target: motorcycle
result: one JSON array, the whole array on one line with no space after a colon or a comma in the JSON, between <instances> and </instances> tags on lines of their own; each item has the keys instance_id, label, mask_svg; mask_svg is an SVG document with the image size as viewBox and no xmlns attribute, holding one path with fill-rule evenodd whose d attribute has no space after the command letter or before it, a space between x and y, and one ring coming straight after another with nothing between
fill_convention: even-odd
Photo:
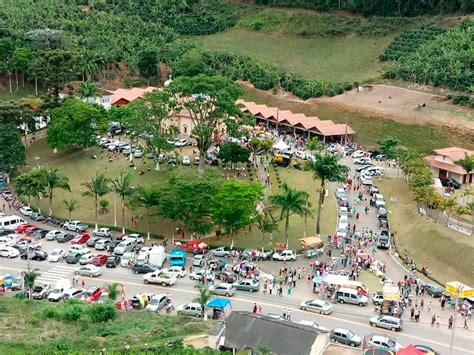
<instances>
[{"instance_id":1,"label":"motorcycle","mask_svg":"<svg viewBox=\"0 0 474 355\"><path fill-rule=\"evenodd\" d=\"M172 303L168 303L166 307L165 308L166 313L168 314L175 309Z\"/></svg>"}]
</instances>

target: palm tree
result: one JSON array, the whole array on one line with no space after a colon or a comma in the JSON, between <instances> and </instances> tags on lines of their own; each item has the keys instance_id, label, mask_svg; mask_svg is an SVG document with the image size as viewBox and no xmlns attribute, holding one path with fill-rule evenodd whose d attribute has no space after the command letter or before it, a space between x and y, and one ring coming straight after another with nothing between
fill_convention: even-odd
<instances>
[{"instance_id":1,"label":"palm tree","mask_svg":"<svg viewBox=\"0 0 474 355\"><path fill-rule=\"evenodd\" d=\"M123 286L116 282L113 282L113 283L105 285L105 289L108 295L108 298L113 301L115 301L120 294L120 290L119 287Z\"/></svg>"},{"instance_id":2,"label":"palm tree","mask_svg":"<svg viewBox=\"0 0 474 355\"><path fill-rule=\"evenodd\" d=\"M447 217L446 221L446 225L448 225L450 217L453 211L457 206L457 202L455 198L453 197L449 198L444 198L441 203L440 205L440 209L444 212L445 212Z\"/></svg>"},{"instance_id":3,"label":"palm tree","mask_svg":"<svg viewBox=\"0 0 474 355\"><path fill-rule=\"evenodd\" d=\"M307 142L305 146L307 150L308 150L313 153L320 151L323 147L320 141L315 137L314 137L309 141Z\"/></svg>"},{"instance_id":4,"label":"palm tree","mask_svg":"<svg viewBox=\"0 0 474 355\"><path fill-rule=\"evenodd\" d=\"M74 91L79 94L81 98L86 100L86 102L90 102L89 98L93 98L98 96L100 95L100 91L97 85L93 83L89 82L82 82L78 88Z\"/></svg>"},{"instance_id":5,"label":"palm tree","mask_svg":"<svg viewBox=\"0 0 474 355\"><path fill-rule=\"evenodd\" d=\"M306 202L304 214L304 231L303 235L306 239L307 234L307 230L308 230L307 226L307 222L308 216L312 217L313 216L312 212L310 208L312 207L311 203L309 201L309 193L306 198Z\"/></svg>"},{"instance_id":6,"label":"palm tree","mask_svg":"<svg viewBox=\"0 0 474 355\"><path fill-rule=\"evenodd\" d=\"M72 212L73 212L80 206L76 204L78 201L72 198L68 199L70 200L63 200L63 203L65 207L69 214L69 220L71 220Z\"/></svg>"},{"instance_id":7,"label":"palm tree","mask_svg":"<svg viewBox=\"0 0 474 355\"><path fill-rule=\"evenodd\" d=\"M279 227L278 223L278 219L275 218L271 212L270 208L272 208L272 206L265 208L262 214L257 214L256 217L257 226L262 233L264 242L265 243L267 233L270 234L270 245L273 240L273 232L278 231Z\"/></svg>"},{"instance_id":8,"label":"palm tree","mask_svg":"<svg viewBox=\"0 0 474 355\"><path fill-rule=\"evenodd\" d=\"M136 194L131 196L131 205L141 207L145 209L146 224L147 234L147 240L150 240L149 220L150 216L150 209L155 206L159 205L160 198L158 189L153 185L144 185L146 186L141 186L136 190Z\"/></svg>"},{"instance_id":9,"label":"palm tree","mask_svg":"<svg viewBox=\"0 0 474 355\"><path fill-rule=\"evenodd\" d=\"M203 286L195 286L197 287L199 292L197 297L193 299L193 301L198 303L201 307L201 317L206 320L207 316L206 312L205 311L208 303L211 297L211 295L208 288Z\"/></svg>"},{"instance_id":10,"label":"palm tree","mask_svg":"<svg viewBox=\"0 0 474 355\"><path fill-rule=\"evenodd\" d=\"M24 271L20 274L22 275L25 288L28 290L29 299L31 299L32 295L31 296L31 291L34 287L36 279L40 276L39 269L37 268L30 270L28 267L27 271Z\"/></svg>"},{"instance_id":11,"label":"palm tree","mask_svg":"<svg viewBox=\"0 0 474 355\"><path fill-rule=\"evenodd\" d=\"M349 170L349 167L339 164L340 157L336 155L331 155L325 152L315 154L314 159L310 160L306 163L306 168L313 173L313 178L321 180L319 195L319 199L317 217L316 234L319 238L320 234L320 226L322 206L323 206L326 186L327 181L338 181L342 182L346 180L346 175Z\"/></svg>"},{"instance_id":12,"label":"palm tree","mask_svg":"<svg viewBox=\"0 0 474 355\"><path fill-rule=\"evenodd\" d=\"M291 188L285 182L282 187L282 191L278 194L270 196L270 202L281 208L280 220L284 220L282 219L285 218L285 234L286 246L288 249L289 237L289 217L294 214L296 214L300 216L304 216L306 209L306 201L308 197L307 192L298 190Z\"/></svg>"},{"instance_id":13,"label":"palm tree","mask_svg":"<svg viewBox=\"0 0 474 355\"><path fill-rule=\"evenodd\" d=\"M53 195L54 189L59 188L66 190L70 192L71 190L69 184L69 179L64 175L60 173L58 169L53 167L51 168L41 169L41 176L46 186L49 203L49 215L52 216L52 207Z\"/></svg>"},{"instance_id":14,"label":"palm tree","mask_svg":"<svg viewBox=\"0 0 474 355\"><path fill-rule=\"evenodd\" d=\"M121 199L122 223L122 233L125 234L125 199L132 195L133 191L133 187L131 186L132 176L130 173L126 174L123 172L121 172L120 176L112 181L112 189Z\"/></svg>"},{"instance_id":15,"label":"palm tree","mask_svg":"<svg viewBox=\"0 0 474 355\"><path fill-rule=\"evenodd\" d=\"M469 175L472 170L473 172L474 168L474 155L470 155L470 156L466 154L465 157L454 162L455 164L460 166L465 170L467 175Z\"/></svg>"},{"instance_id":16,"label":"palm tree","mask_svg":"<svg viewBox=\"0 0 474 355\"><path fill-rule=\"evenodd\" d=\"M86 196L94 198L95 216L95 228L98 229L98 212L99 198L105 195L110 191L109 184L110 181L105 175L96 173L95 177L92 177L90 182L86 182L81 184L82 186L86 187L86 191L82 192L82 196Z\"/></svg>"}]
</instances>

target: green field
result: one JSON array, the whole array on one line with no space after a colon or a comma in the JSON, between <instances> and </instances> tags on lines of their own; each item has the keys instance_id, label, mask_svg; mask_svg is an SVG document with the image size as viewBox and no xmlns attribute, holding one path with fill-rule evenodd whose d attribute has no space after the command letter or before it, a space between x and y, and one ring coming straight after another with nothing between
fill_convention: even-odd
<instances>
[{"instance_id":1,"label":"green field","mask_svg":"<svg viewBox=\"0 0 474 355\"><path fill-rule=\"evenodd\" d=\"M282 99L267 92L244 86L244 100L275 107L279 106L280 110L290 110L295 113L303 113L309 116L316 116L324 120L332 120L339 123L348 123L357 133L354 139L368 149L378 148L377 140L387 136L393 136L398 138L401 145L415 149L422 153L429 154L435 149L452 146L460 146L469 149L474 149L474 142L471 132L458 130L447 126L442 127L428 124L421 125L413 124L405 124L386 118L374 116L354 110L343 108L323 102L318 102L317 105L300 101L293 101Z\"/></svg>"},{"instance_id":2,"label":"green field","mask_svg":"<svg viewBox=\"0 0 474 355\"><path fill-rule=\"evenodd\" d=\"M128 166L129 162L123 155L117 160L109 162L105 159L94 160L90 157L94 154L100 157L99 148L92 148L85 151L81 149L75 149L54 153L47 145L44 140L38 140L30 146L27 152L26 170L38 165L45 166L55 166L70 179L71 193L64 191L56 191L53 206L54 215L64 219L68 219L68 213L65 209L62 200L72 198L77 199L79 206L77 211L73 212L72 217L93 225L95 216L92 198L84 197L80 195L84 188L81 183L89 181L96 172L103 173L111 179L118 177L121 171L130 171L133 175L133 184L136 186L164 181L169 175L170 171L175 169L187 171L196 167L182 167L172 168L165 164L161 164L161 172L154 171L154 163L147 159L146 164L142 164L139 159L135 159L137 166L137 172ZM307 191L311 194L311 200L315 205L317 189L320 181L313 181L311 174L291 168L292 169L279 169L281 180L287 181L290 186ZM264 244L261 234L255 226L251 232L238 232L235 237L235 246L244 248L249 247L260 247ZM322 230L324 236L330 234L335 230L336 215L335 199L331 196L327 201L322 219ZM167 236L169 241L176 225L172 220L157 216L150 219L150 229L153 234L161 236ZM297 239L303 237L303 218L293 215L290 226L290 245L296 248L299 244ZM111 193L103 197L110 202L108 212L99 215L99 225L114 226L114 205L115 195ZM143 233L147 230L143 211L139 209L132 211L126 208L126 228L131 229L131 215L138 219L137 230ZM283 223L282 221L280 231L274 234L274 242L283 242ZM230 238L220 237L220 241L212 238L209 243L231 244ZM120 200L116 198L118 227L121 226ZM309 230L314 236L315 224L315 217L308 219ZM48 201L44 199L39 202L43 212L47 211ZM192 156L191 147L187 147L179 154ZM138 171L144 167L145 175L138 175ZM272 192L276 193L278 189L275 181ZM190 233L186 233L185 237L189 239ZM241 178L249 181L249 176ZM146 171L149 166L152 171Z\"/></svg>"},{"instance_id":3,"label":"green field","mask_svg":"<svg viewBox=\"0 0 474 355\"><path fill-rule=\"evenodd\" d=\"M359 81L378 76L377 71L380 65L378 58L393 37L389 36L374 38L370 38L353 35L339 36L335 37L327 36L301 37L301 36L283 35L279 33L267 33L255 32L237 28L234 28L226 31L208 36L197 37L196 41L202 43L204 49L214 51L227 51L235 54L255 57L276 65L288 71L298 72L309 78L322 79L338 82L348 82Z\"/></svg>"},{"instance_id":4,"label":"green field","mask_svg":"<svg viewBox=\"0 0 474 355\"><path fill-rule=\"evenodd\" d=\"M413 259L418 267L428 266L432 272L432 277L442 284L448 281L458 280L469 285L474 284L474 274L468 270L474 270L474 261L472 257L474 249L474 240L470 237L448 228L443 224L435 223L429 218L421 216L418 212L416 203L412 198L412 194L407 184L401 179L382 179L378 184L387 201L390 214L392 232L395 233L395 243L399 254ZM396 202L391 201L392 197L396 197Z\"/></svg>"},{"instance_id":5,"label":"green field","mask_svg":"<svg viewBox=\"0 0 474 355\"><path fill-rule=\"evenodd\" d=\"M213 321L204 322L186 317L164 316L150 312L133 310L120 312L115 320L103 323L93 323L84 316L78 321L68 321L45 317L40 311L47 307L58 309L62 304L52 304L46 301L25 301L1 297L0 302L0 324L2 331L2 336L0 340L0 351L4 354L38 354L70 353L84 354L99 353L100 349L106 348L108 353L121 353L126 345L137 352L144 352L143 348L146 343L151 347L164 344L168 340L182 339L188 335L205 333L211 327L215 325Z\"/></svg>"}]
</instances>

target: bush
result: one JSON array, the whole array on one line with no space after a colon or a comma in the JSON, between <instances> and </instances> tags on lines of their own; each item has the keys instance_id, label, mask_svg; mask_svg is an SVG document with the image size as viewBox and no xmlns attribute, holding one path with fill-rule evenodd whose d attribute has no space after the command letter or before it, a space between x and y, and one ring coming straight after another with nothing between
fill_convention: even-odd
<instances>
[{"instance_id":1,"label":"bush","mask_svg":"<svg viewBox=\"0 0 474 355\"><path fill-rule=\"evenodd\" d=\"M84 307L83 304L80 304L79 301L73 302L73 300L67 302L63 309L61 316L64 320L69 321L76 321L80 319L84 311Z\"/></svg>"},{"instance_id":2,"label":"bush","mask_svg":"<svg viewBox=\"0 0 474 355\"><path fill-rule=\"evenodd\" d=\"M60 318L60 315L58 311L58 307L51 305L47 305L42 308L40 312L41 316L48 318Z\"/></svg>"},{"instance_id":3,"label":"bush","mask_svg":"<svg viewBox=\"0 0 474 355\"><path fill-rule=\"evenodd\" d=\"M104 303L95 303L90 305L87 309L87 313L88 315L94 323L106 322L106 321L114 319L117 315L116 311L115 306L112 302L108 302Z\"/></svg>"},{"instance_id":4,"label":"bush","mask_svg":"<svg viewBox=\"0 0 474 355\"><path fill-rule=\"evenodd\" d=\"M102 325L98 327L96 333L98 336L103 337L112 336L117 334L117 331L105 325Z\"/></svg>"}]
</instances>

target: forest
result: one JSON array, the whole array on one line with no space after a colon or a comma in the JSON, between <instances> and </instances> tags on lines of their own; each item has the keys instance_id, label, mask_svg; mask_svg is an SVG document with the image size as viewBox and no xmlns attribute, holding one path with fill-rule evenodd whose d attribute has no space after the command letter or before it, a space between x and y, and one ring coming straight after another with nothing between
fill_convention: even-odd
<instances>
[{"instance_id":1,"label":"forest","mask_svg":"<svg viewBox=\"0 0 474 355\"><path fill-rule=\"evenodd\" d=\"M474 2L471 0L253 0L256 5L262 5L311 9L321 11L347 11L364 15L365 16L415 16L433 14L468 13L474 11Z\"/></svg>"}]
</instances>

